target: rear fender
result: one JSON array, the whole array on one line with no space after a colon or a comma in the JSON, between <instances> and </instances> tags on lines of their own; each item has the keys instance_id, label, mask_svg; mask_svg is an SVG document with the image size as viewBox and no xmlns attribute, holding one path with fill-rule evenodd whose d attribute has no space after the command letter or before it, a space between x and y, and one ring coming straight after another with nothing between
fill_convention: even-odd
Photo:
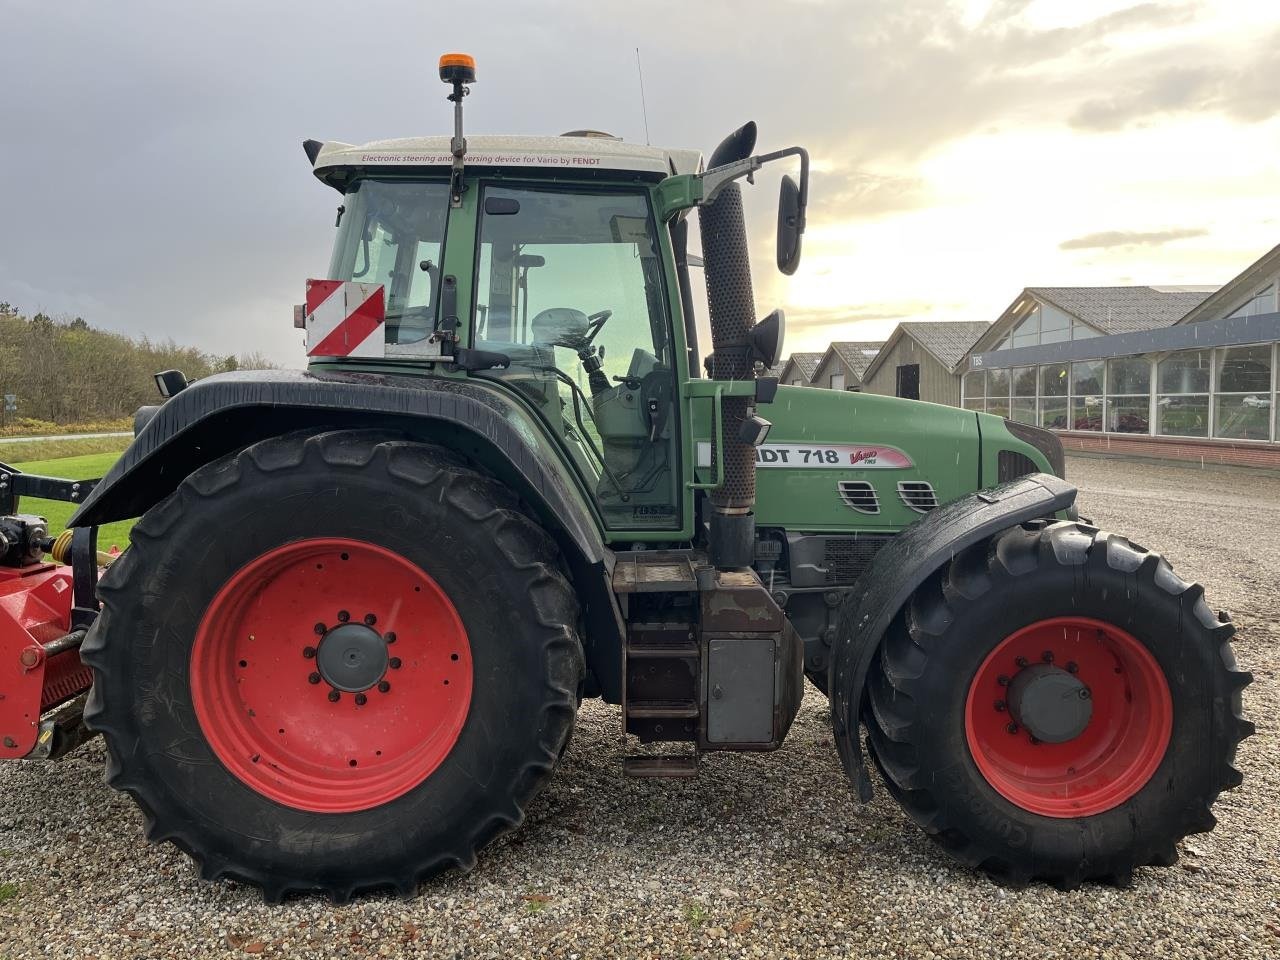
<instances>
[{"instance_id":1,"label":"rear fender","mask_svg":"<svg viewBox=\"0 0 1280 960\"><path fill-rule=\"evenodd\" d=\"M899 534L877 552L871 567L858 579L841 608L828 682L835 740L842 763L864 802L871 799L872 789L858 737L859 719L868 670L890 623L918 586L960 551L1018 523L1051 516L1074 505L1077 489L1056 476L1038 473L965 496L933 510Z\"/></svg>"},{"instance_id":2,"label":"rear fender","mask_svg":"<svg viewBox=\"0 0 1280 960\"><path fill-rule=\"evenodd\" d=\"M70 519L71 526L90 526L138 516L176 490L182 480L204 464L265 438L300 429L378 428L403 431L409 436L440 444L468 457L510 485L526 502L563 551L586 614L586 654L605 695L620 695L622 620L610 587L611 552L606 548L597 523L556 448L531 414L499 389L470 380L360 373L280 370L233 372L200 379L169 399L147 420L131 445Z\"/></svg>"}]
</instances>

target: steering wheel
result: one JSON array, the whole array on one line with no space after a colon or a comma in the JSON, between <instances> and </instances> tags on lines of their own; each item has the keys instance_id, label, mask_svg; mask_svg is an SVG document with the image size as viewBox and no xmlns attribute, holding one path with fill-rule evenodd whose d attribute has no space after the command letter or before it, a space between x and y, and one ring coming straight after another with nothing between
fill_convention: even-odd
<instances>
[{"instance_id":1,"label":"steering wheel","mask_svg":"<svg viewBox=\"0 0 1280 960\"><path fill-rule=\"evenodd\" d=\"M592 343L594 339L612 315L612 311L607 309L588 316L588 324L584 342L588 344Z\"/></svg>"}]
</instances>

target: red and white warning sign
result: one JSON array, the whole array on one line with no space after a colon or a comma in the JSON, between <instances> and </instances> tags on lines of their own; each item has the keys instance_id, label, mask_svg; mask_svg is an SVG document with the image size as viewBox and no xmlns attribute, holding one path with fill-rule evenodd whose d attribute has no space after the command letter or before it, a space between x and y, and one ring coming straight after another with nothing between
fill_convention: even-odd
<instances>
[{"instance_id":1,"label":"red and white warning sign","mask_svg":"<svg viewBox=\"0 0 1280 960\"><path fill-rule=\"evenodd\" d=\"M305 330L307 356L354 357L385 357L384 323L385 319L385 295L383 285L310 278L306 284Z\"/></svg>"}]
</instances>

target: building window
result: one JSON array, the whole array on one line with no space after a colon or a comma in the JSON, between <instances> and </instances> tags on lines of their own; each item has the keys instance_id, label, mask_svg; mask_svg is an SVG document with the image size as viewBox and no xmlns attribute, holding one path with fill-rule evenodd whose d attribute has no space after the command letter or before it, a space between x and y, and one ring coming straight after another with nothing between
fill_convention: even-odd
<instances>
[{"instance_id":1,"label":"building window","mask_svg":"<svg viewBox=\"0 0 1280 960\"><path fill-rule=\"evenodd\" d=\"M1276 312L1275 287L1274 283L1260 290L1236 310L1229 315L1229 317L1247 317Z\"/></svg>"},{"instance_id":2,"label":"building window","mask_svg":"<svg viewBox=\"0 0 1280 960\"><path fill-rule=\"evenodd\" d=\"M1146 357L1125 357L1107 360L1107 386L1106 425L1108 432L1146 434L1150 432L1150 409L1151 363Z\"/></svg>"},{"instance_id":3,"label":"building window","mask_svg":"<svg viewBox=\"0 0 1280 960\"><path fill-rule=\"evenodd\" d=\"M1006 418L1010 417L1010 371L1006 369L988 369L986 383L987 403L986 412Z\"/></svg>"},{"instance_id":4,"label":"building window","mask_svg":"<svg viewBox=\"0 0 1280 960\"><path fill-rule=\"evenodd\" d=\"M985 385L986 373L981 370L967 372L962 379L963 400L962 404L965 409L982 412L986 410L985 401Z\"/></svg>"},{"instance_id":5,"label":"building window","mask_svg":"<svg viewBox=\"0 0 1280 960\"><path fill-rule=\"evenodd\" d=\"M832 390L845 390L845 374L841 373L839 374L832 374L829 378L829 385Z\"/></svg>"},{"instance_id":6,"label":"building window","mask_svg":"<svg viewBox=\"0 0 1280 960\"><path fill-rule=\"evenodd\" d=\"M1104 426L1104 401L1105 363L1101 361L1085 361L1071 363L1071 394L1072 398L1071 419L1071 430L1082 430L1101 431Z\"/></svg>"},{"instance_id":7,"label":"building window","mask_svg":"<svg viewBox=\"0 0 1280 960\"><path fill-rule=\"evenodd\" d=\"M1083 339L1098 336L1099 332L1068 314L1050 305L1037 303L1034 308L990 349L997 350L1024 347Z\"/></svg>"},{"instance_id":8,"label":"building window","mask_svg":"<svg viewBox=\"0 0 1280 960\"><path fill-rule=\"evenodd\" d=\"M1192 350L1170 354L1158 364L1157 384L1158 388L1156 433L1167 436L1209 437L1209 389L1212 352L1208 350L1196 351Z\"/></svg>"},{"instance_id":9,"label":"building window","mask_svg":"<svg viewBox=\"0 0 1280 960\"><path fill-rule=\"evenodd\" d=\"M1241 347L1222 348L1216 351L1216 380L1214 408L1214 437L1250 440L1270 440L1274 398L1272 345L1256 345Z\"/></svg>"},{"instance_id":10,"label":"building window","mask_svg":"<svg viewBox=\"0 0 1280 960\"><path fill-rule=\"evenodd\" d=\"M907 399L920 400L920 364L914 364L899 365L896 369L896 393L898 397Z\"/></svg>"}]
</instances>

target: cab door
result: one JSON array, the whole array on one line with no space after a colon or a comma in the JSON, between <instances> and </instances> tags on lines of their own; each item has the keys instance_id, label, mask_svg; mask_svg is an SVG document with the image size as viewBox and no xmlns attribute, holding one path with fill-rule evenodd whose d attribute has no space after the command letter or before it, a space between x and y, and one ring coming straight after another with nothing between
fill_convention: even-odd
<instances>
[{"instance_id":1,"label":"cab door","mask_svg":"<svg viewBox=\"0 0 1280 960\"><path fill-rule=\"evenodd\" d=\"M683 527L677 358L661 247L646 190L604 190L596 186L504 186L484 185L480 203L472 333L473 348L504 354L512 360L508 369L483 372L521 393L562 441L610 531L678 531Z\"/></svg>"}]
</instances>

